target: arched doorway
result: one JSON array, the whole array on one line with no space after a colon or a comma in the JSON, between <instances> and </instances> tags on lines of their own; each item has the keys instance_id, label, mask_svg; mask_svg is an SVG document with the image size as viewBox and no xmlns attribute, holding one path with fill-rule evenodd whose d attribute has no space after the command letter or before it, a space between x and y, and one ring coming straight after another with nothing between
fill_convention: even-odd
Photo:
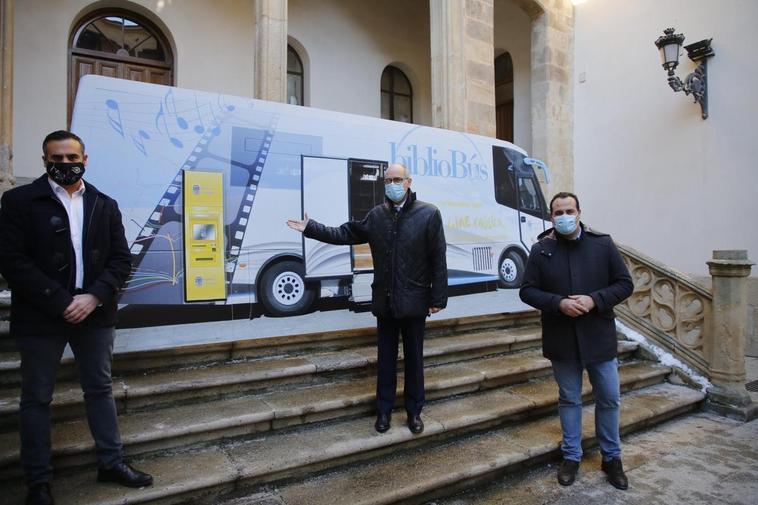
<instances>
[{"instance_id":1,"label":"arched doorway","mask_svg":"<svg viewBox=\"0 0 758 505\"><path fill-rule=\"evenodd\" d=\"M495 87L496 109L496 137L499 139L513 142L514 138L514 98L513 75L513 65L510 53L506 52L495 58Z\"/></svg>"},{"instance_id":2,"label":"arched doorway","mask_svg":"<svg viewBox=\"0 0 758 505\"><path fill-rule=\"evenodd\" d=\"M92 74L137 81L168 85L173 85L173 66L174 58L166 38L156 26L148 20L132 12L121 9L108 9L93 12L81 20L73 31L70 41L68 104L68 120L70 124L73 105L81 76Z\"/></svg>"}]
</instances>

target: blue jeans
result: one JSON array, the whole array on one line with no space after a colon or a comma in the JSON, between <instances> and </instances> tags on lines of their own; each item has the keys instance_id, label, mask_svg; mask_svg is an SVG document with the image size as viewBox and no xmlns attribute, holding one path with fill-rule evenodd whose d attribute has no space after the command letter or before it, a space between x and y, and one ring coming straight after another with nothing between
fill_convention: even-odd
<instances>
[{"instance_id":1,"label":"blue jeans","mask_svg":"<svg viewBox=\"0 0 758 505\"><path fill-rule=\"evenodd\" d=\"M21 355L21 389L20 412L21 463L27 484L31 485L50 481L52 477L51 454L51 422L50 405L55 384L56 374L66 343L70 344L77 363L89 427L95 442L99 466L108 468L122 461L122 445L118 429L116 408L112 392L111 369L114 334L114 328L96 328L74 327L64 334L53 336L25 336L17 339Z\"/></svg>"},{"instance_id":2,"label":"blue jeans","mask_svg":"<svg viewBox=\"0 0 758 505\"><path fill-rule=\"evenodd\" d=\"M620 398L620 385L618 373L618 362L616 358L612 360L584 365L580 362L564 362L552 361L553 373L559 388L559 414L563 435L561 450L565 459L580 462L582 455L581 437L582 433L582 369L586 367L595 397L595 427L601 453L604 460L621 457L619 426Z\"/></svg>"}]
</instances>

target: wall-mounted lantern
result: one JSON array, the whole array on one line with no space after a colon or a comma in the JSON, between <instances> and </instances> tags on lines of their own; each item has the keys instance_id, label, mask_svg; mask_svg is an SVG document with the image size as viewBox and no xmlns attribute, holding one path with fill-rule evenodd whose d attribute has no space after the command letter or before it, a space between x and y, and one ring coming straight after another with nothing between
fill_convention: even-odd
<instances>
[{"instance_id":1,"label":"wall-mounted lantern","mask_svg":"<svg viewBox=\"0 0 758 505\"><path fill-rule=\"evenodd\" d=\"M662 66L668 73L668 83L675 92L684 91L686 95L693 94L694 102L700 104L702 112L702 118L706 119L708 115L707 84L707 59L715 54L710 45L712 39L706 39L683 47L687 50L689 59L695 62L700 62L694 72L690 73L683 81L673 73L678 65L682 44L685 38L683 34L674 34L675 28L668 28L664 30L664 35L658 38L655 43L661 53Z\"/></svg>"}]
</instances>

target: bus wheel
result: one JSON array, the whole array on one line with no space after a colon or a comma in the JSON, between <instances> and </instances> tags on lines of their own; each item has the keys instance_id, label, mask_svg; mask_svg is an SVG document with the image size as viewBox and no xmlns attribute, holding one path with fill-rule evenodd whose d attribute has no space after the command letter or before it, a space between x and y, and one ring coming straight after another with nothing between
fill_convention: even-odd
<instances>
[{"instance_id":1,"label":"bus wheel","mask_svg":"<svg viewBox=\"0 0 758 505\"><path fill-rule=\"evenodd\" d=\"M522 281L525 267L524 261L518 252L511 250L502 255L500 262L499 269L498 284L500 288L519 288Z\"/></svg>"},{"instance_id":2,"label":"bus wheel","mask_svg":"<svg viewBox=\"0 0 758 505\"><path fill-rule=\"evenodd\" d=\"M261 284L257 294L268 315L275 316L289 316L302 314L308 311L312 306L317 294L315 286L305 283L303 264L296 261L284 261L275 264L267 269L261 277Z\"/></svg>"}]
</instances>

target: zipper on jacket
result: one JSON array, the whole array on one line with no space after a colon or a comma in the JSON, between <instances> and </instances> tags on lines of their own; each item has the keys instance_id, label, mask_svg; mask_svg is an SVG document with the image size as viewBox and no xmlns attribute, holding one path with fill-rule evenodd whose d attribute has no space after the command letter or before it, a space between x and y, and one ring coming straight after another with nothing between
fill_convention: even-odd
<instances>
[{"instance_id":1,"label":"zipper on jacket","mask_svg":"<svg viewBox=\"0 0 758 505\"><path fill-rule=\"evenodd\" d=\"M390 210L392 214L393 225L392 230L392 253L390 267L390 304L393 317L397 317L396 298L394 295L394 289L396 273L395 266L396 261L397 237L398 225L402 208L399 211L394 208Z\"/></svg>"}]
</instances>

